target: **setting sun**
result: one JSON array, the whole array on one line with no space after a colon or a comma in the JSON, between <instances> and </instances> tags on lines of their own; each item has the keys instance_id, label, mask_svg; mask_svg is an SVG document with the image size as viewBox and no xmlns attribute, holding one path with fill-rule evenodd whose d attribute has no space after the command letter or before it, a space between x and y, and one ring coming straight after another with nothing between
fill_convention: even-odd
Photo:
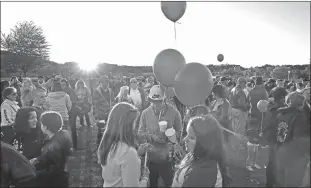
<instances>
[{"instance_id":1,"label":"setting sun","mask_svg":"<svg viewBox=\"0 0 311 188\"><path fill-rule=\"evenodd\" d=\"M96 63L79 63L79 68L84 71L88 72L92 71L96 69L98 64Z\"/></svg>"}]
</instances>

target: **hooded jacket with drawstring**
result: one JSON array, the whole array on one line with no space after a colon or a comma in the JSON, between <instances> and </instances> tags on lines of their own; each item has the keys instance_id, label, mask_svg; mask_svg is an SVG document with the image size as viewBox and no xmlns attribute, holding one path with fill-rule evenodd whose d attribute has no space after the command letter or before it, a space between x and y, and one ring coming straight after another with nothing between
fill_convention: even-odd
<instances>
[{"instance_id":1,"label":"hooded jacket with drawstring","mask_svg":"<svg viewBox=\"0 0 311 188\"><path fill-rule=\"evenodd\" d=\"M49 110L55 111L60 113L64 121L65 120L69 120L69 117L68 112L70 111L72 104L69 95L67 94L63 91L58 91L60 92L53 92L49 93L47 97L47 101L49 108Z\"/></svg>"}]
</instances>

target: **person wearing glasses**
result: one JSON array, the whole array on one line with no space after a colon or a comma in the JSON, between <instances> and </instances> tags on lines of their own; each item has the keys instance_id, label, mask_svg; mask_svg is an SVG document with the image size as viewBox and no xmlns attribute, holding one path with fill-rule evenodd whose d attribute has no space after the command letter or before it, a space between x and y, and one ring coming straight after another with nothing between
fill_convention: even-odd
<instances>
[{"instance_id":1,"label":"person wearing glasses","mask_svg":"<svg viewBox=\"0 0 311 188\"><path fill-rule=\"evenodd\" d=\"M2 95L4 101L1 105L1 140L6 143L12 145L13 141L13 125L15 121L17 111L18 111L20 107L19 108L17 100L18 96L17 91L14 87L8 87L3 90Z\"/></svg>"}]
</instances>

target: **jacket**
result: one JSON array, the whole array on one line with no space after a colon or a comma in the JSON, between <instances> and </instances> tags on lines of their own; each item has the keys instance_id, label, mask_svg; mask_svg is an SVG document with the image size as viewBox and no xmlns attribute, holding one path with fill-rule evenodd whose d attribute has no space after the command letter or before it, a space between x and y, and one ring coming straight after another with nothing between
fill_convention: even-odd
<instances>
[{"instance_id":1,"label":"jacket","mask_svg":"<svg viewBox=\"0 0 311 188\"><path fill-rule=\"evenodd\" d=\"M16 114L20 107L18 106L18 102L5 99L1 105L1 127L6 126L10 126L14 124L16 116Z\"/></svg>"},{"instance_id":2,"label":"jacket","mask_svg":"<svg viewBox=\"0 0 311 188\"><path fill-rule=\"evenodd\" d=\"M38 186L45 187L68 187L68 181L69 177L66 171L66 165L67 159L72 153L72 141L70 132L66 130L60 130L49 140L45 144L42 149L41 154L38 158L37 162L35 163L37 179Z\"/></svg>"},{"instance_id":3,"label":"jacket","mask_svg":"<svg viewBox=\"0 0 311 188\"><path fill-rule=\"evenodd\" d=\"M249 91L248 98L248 103L249 103L251 108L250 109L250 114L252 115L256 115L260 117L261 116L261 112L259 111L257 107L257 103L261 100L268 100L268 93L264 87L261 87L257 85L254 88Z\"/></svg>"},{"instance_id":4,"label":"jacket","mask_svg":"<svg viewBox=\"0 0 311 188\"><path fill-rule=\"evenodd\" d=\"M241 86L238 85L232 89L230 94L229 97L230 104L232 105L232 108L239 109L242 111L246 112L248 107L246 95Z\"/></svg>"},{"instance_id":5,"label":"jacket","mask_svg":"<svg viewBox=\"0 0 311 188\"><path fill-rule=\"evenodd\" d=\"M93 110L94 118L97 120L105 120L107 121L110 110L112 107L114 103L114 98L112 92L110 88L108 88L108 92L103 92L101 88L102 87L97 87L94 92L92 99L93 106Z\"/></svg>"},{"instance_id":6,"label":"jacket","mask_svg":"<svg viewBox=\"0 0 311 188\"><path fill-rule=\"evenodd\" d=\"M30 163L28 159L26 158L10 145L7 144L1 141L1 177L0 181L1 183L1 187L10 187L10 185L14 185L15 187L19 187L34 186L35 176L36 178L35 169Z\"/></svg>"},{"instance_id":7,"label":"jacket","mask_svg":"<svg viewBox=\"0 0 311 188\"><path fill-rule=\"evenodd\" d=\"M49 93L47 97L47 101L49 108L49 110L55 111L60 113L63 119L64 120L68 120L69 118L68 112L70 111L72 104L69 95L64 92L65 91L61 91L59 92L53 92Z\"/></svg>"}]
</instances>

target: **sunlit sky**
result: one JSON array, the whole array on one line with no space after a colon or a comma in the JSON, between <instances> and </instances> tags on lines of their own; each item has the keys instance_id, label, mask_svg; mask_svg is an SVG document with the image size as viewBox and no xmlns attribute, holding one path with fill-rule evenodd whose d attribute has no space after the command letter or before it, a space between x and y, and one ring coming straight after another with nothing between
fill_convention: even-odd
<instances>
[{"instance_id":1,"label":"sunlit sky","mask_svg":"<svg viewBox=\"0 0 311 188\"><path fill-rule=\"evenodd\" d=\"M188 2L186 12L177 25L177 40L174 39L174 26L172 22L165 18L161 11L160 2L31 2L1 2L1 31L7 33L18 21L31 20L43 28L44 33L51 46L50 55L50 60L60 63L71 61L86 64L93 64L104 62L122 65L152 65L157 54L165 48L174 48L180 51L185 57L187 62L199 62L205 64L219 64L216 58L219 53L224 54L225 59L223 63L234 64L239 64L246 67L268 64L306 64L310 58L310 2Z\"/></svg>"}]
</instances>

